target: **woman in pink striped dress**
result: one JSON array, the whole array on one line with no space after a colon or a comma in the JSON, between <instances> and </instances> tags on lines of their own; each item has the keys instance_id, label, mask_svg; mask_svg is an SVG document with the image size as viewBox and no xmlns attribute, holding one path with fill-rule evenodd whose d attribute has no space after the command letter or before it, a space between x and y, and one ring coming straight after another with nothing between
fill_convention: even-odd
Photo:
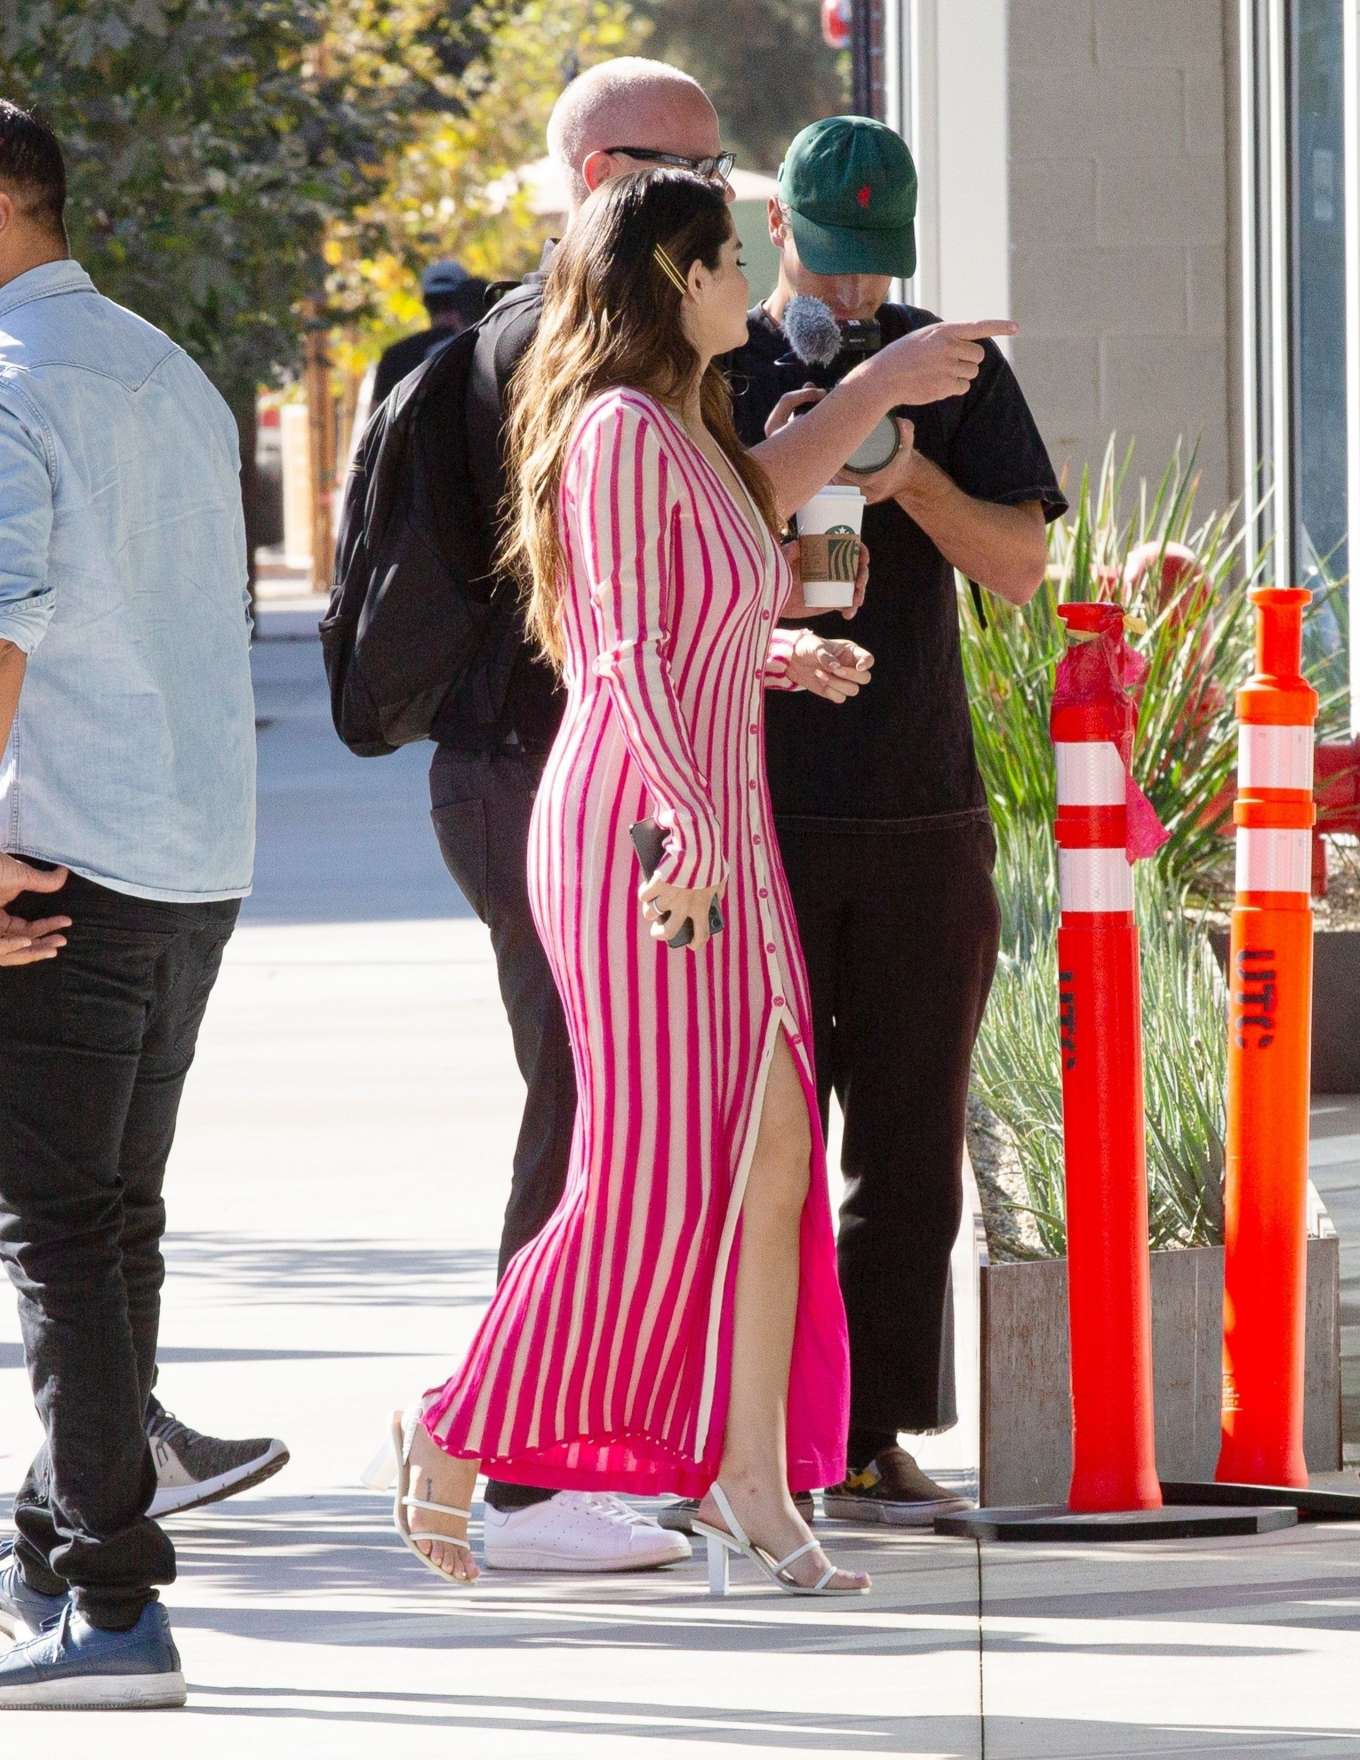
<instances>
[{"instance_id":1,"label":"woman in pink striped dress","mask_svg":"<svg viewBox=\"0 0 1360 1760\"><path fill-rule=\"evenodd\" d=\"M744 340L748 288L722 192L688 174L655 171L610 181L591 198L555 255L539 329L516 383L508 479L516 485L509 558L530 581L529 625L563 673L568 708L538 795L530 848L530 896L570 1024L580 1098L567 1191L552 1220L509 1266L463 1365L405 1426L397 1519L423 1557L459 1581L475 1577L462 1522L480 1460L499 1479L554 1487L697 1496L714 1561L740 1549L793 1592L863 1591L868 1578L829 1567L790 1496L843 1478L849 1364L813 1075L808 995L798 937L777 849L763 763L763 691L814 677L838 701L869 679L864 651L776 625L791 585L769 481L736 439L715 357ZM644 884L629 827L651 816L665 835L665 855ZM685 922L693 928L687 949L666 945ZM725 927L709 934L712 900L719 899Z\"/></svg>"}]
</instances>

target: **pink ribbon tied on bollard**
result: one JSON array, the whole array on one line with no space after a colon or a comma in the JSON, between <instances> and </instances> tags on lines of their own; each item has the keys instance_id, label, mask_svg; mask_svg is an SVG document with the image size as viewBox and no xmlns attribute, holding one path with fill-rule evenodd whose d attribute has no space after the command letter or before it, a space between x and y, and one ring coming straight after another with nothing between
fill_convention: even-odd
<instances>
[{"instance_id":1,"label":"pink ribbon tied on bollard","mask_svg":"<svg viewBox=\"0 0 1360 1760\"><path fill-rule=\"evenodd\" d=\"M1052 706L1055 713L1067 708L1102 711L1125 771L1126 855L1130 863L1152 856L1171 836L1161 822L1153 805L1132 776L1131 763L1137 715L1133 694L1148 672L1148 662L1125 641L1122 613L1117 624L1112 616L1100 630L1068 626L1069 646L1057 665Z\"/></svg>"}]
</instances>

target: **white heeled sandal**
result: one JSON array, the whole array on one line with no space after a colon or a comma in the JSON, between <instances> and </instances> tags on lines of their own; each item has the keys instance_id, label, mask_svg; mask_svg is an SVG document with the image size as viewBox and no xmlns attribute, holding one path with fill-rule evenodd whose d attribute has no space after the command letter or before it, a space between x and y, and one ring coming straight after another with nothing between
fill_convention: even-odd
<instances>
[{"instance_id":1,"label":"white heeled sandal","mask_svg":"<svg viewBox=\"0 0 1360 1760\"><path fill-rule=\"evenodd\" d=\"M727 1595L730 1585L729 1568L731 1555L743 1557L754 1563L782 1593L803 1596L830 1596L868 1593L868 1584L834 1589L829 1585L839 1573L837 1566L829 1565L814 1585L800 1585L787 1574L789 1567L801 1557L820 1548L815 1538L796 1548L781 1560L776 1560L748 1538L720 1485L715 1481L710 1489L728 1532L698 1520L692 1522L693 1532L705 1536L710 1594L718 1596Z\"/></svg>"},{"instance_id":2,"label":"white heeled sandal","mask_svg":"<svg viewBox=\"0 0 1360 1760\"><path fill-rule=\"evenodd\" d=\"M417 1498L409 1493L410 1450L422 1415L421 1403L417 1400L404 1416L400 1412L394 1415L390 1440L380 1449L363 1474L363 1482L374 1490L386 1490L394 1485L393 1526L404 1544L423 1565L446 1582L469 1588L472 1582L452 1575L420 1549L420 1541L452 1546L471 1556L473 1548L467 1540L428 1530L412 1533L407 1512L414 1508L470 1521L470 1510Z\"/></svg>"}]
</instances>

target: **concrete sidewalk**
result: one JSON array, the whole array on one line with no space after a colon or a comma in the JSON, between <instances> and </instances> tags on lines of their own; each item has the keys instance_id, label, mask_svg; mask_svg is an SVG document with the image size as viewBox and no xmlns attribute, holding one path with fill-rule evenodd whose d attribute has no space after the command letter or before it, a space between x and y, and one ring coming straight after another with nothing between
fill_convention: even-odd
<instances>
[{"instance_id":1,"label":"concrete sidewalk","mask_svg":"<svg viewBox=\"0 0 1360 1760\"><path fill-rule=\"evenodd\" d=\"M179 1724L97 1724L70 1713L5 1728L17 1755L22 1732L56 1744L179 1741L196 1755L493 1755L612 1760L715 1753L1026 1757L1360 1755L1360 1535L1314 1527L1252 1541L1113 1548L1010 1548L834 1525L825 1532L839 1559L875 1572L874 1596L835 1607L776 1597L742 1575L731 1599L710 1601L698 1563L663 1574L565 1579L488 1573L471 1593L442 1588L396 1546L383 1499L357 1486L393 1405L441 1376L466 1343L490 1288L520 1094L484 935L446 879L427 826L422 749L367 763L347 757L329 730L317 649L302 620L267 613L257 654L262 764L260 879L211 1007L172 1165L161 1394L192 1425L226 1434L282 1434L294 1452L288 1471L252 1494L173 1521L182 1577L167 1595L192 1688ZM0 1298L0 1488L13 1486L36 1439L11 1302Z\"/></svg>"}]
</instances>

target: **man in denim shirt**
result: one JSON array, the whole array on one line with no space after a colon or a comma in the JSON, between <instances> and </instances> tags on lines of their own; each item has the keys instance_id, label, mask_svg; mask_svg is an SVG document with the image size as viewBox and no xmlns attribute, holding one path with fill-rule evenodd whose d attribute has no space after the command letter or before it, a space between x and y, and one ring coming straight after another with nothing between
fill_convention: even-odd
<instances>
[{"instance_id":1,"label":"man in denim shirt","mask_svg":"<svg viewBox=\"0 0 1360 1760\"><path fill-rule=\"evenodd\" d=\"M0 100L0 1254L18 1293L25 1356L47 1440L15 1500L16 1546L0 1550L0 1625L21 1641L0 1658L0 1707L82 1705L109 1708L183 1703L183 1674L154 1585L174 1579L173 1547L147 1513L157 1481L143 1424L154 1373L162 1262L162 1178L200 1022L253 869L254 735L236 426L224 402L177 344L101 296L67 251L61 149L43 122Z\"/></svg>"}]
</instances>

